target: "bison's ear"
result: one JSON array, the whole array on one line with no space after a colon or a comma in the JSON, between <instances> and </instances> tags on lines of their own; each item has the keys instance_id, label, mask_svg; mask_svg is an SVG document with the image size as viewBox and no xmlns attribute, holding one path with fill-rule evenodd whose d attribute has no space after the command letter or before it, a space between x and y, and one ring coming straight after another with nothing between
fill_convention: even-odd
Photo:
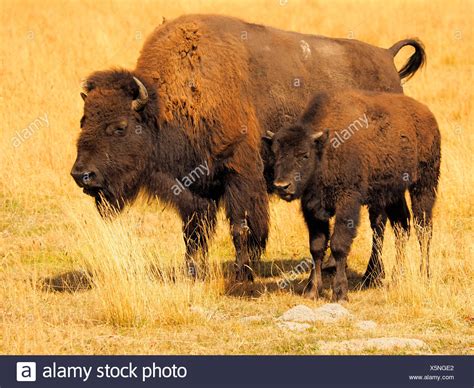
<instances>
[{"instance_id":1,"label":"bison's ear","mask_svg":"<svg viewBox=\"0 0 474 388\"><path fill-rule=\"evenodd\" d=\"M85 101L87 97L87 95L85 93L81 92L80 94L83 100Z\"/></svg>"}]
</instances>

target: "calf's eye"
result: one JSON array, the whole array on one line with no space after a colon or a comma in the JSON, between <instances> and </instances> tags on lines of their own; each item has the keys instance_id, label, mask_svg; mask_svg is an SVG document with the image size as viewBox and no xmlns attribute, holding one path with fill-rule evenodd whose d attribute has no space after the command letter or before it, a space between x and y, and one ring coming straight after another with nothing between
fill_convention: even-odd
<instances>
[{"instance_id":1,"label":"calf's eye","mask_svg":"<svg viewBox=\"0 0 474 388\"><path fill-rule=\"evenodd\" d=\"M123 136L125 133L125 129L127 128L119 126L114 129L114 135L121 136Z\"/></svg>"}]
</instances>

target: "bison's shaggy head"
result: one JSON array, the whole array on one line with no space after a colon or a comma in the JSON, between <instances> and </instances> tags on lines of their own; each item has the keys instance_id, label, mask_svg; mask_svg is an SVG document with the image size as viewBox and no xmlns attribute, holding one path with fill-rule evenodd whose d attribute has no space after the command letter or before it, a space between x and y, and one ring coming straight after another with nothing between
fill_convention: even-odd
<instances>
[{"instance_id":1,"label":"bison's shaggy head","mask_svg":"<svg viewBox=\"0 0 474 388\"><path fill-rule=\"evenodd\" d=\"M276 134L267 131L267 140L271 140L271 148L275 158L274 173L274 186L280 197L288 201L301 197L307 185L309 180L317 166L321 151L327 139L327 132L318 132L314 133L300 125L298 125L281 130Z\"/></svg>"},{"instance_id":2,"label":"bison's shaggy head","mask_svg":"<svg viewBox=\"0 0 474 388\"><path fill-rule=\"evenodd\" d=\"M117 70L93 73L84 83L85 93L81 93L84 102L84 114L81 120L81 132L77 143L78 151L77 158L71 171L72 176L85 193L94 197L99 211L104 216L106 208L120 211L126 203L135 198L142 184L153 153L154 135L156 131L156 117L153 113L155 96L151 87L146 88L144 80L127 71Z\"/></svg>"}]
</instances>

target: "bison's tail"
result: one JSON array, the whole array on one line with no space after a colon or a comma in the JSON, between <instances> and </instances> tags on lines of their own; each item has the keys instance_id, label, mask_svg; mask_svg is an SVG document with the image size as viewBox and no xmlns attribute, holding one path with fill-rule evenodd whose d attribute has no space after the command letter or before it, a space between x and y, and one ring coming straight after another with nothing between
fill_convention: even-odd
<instances>
[{"instance_id":1,"label":"bison's tail","mask_svg":"<svg viewBox=\"0 0 474 388\"><path fill-rule=\"evenodd\" d=\"M399 75L401 79L407 78L407 80L411 78L417 70L423 66L426 62L426 55L424 47L421 41L414 39L406 39L398 42L388 49L394 58L401 48L405 46L411 46L416 50L404 66L399 70Z\"/></svg>"}]
</instances>

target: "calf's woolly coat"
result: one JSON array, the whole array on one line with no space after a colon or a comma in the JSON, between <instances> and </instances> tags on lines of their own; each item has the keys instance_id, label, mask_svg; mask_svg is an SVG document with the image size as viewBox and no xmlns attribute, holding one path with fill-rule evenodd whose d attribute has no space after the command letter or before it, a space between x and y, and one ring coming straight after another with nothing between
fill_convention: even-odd
<instances>
[{"instance_id":1,"label":"calf's woolly coat","mask_svg":"<svg viewBox=\"0 0 474 388\"><path fill-rule=\"evenodd\" d=\"M310 232L310 248L315 265L309 279L307 295L316 298L322 290L321 263L329 242L332 255L336 262L336 273L333 286L333 300L345 299L347 295L346 261L359 221L360 206L367 204L377 249L370 258L374 277L382 276L383 270L379 255L387 218L403 227L395 229L399 253L403 248L404 234L408 233L410 216L404 198L407 189L410 195L415 226L422 250L422 267L429 271L428 260L432 226L432 211L435 200L440 168L440 134L436 120L427 107L411 98L396 94L357 91L341 92L334 93L319 93L312 100L297 124L282 130L273 137L272 150L275 155L275 185L279 194L286 200L301 199L304 216ZM335 215L335 225L333 233L329 241L329 219ZM368 125L355 125L358 120Z\"/></svg>"}]
</instances>

